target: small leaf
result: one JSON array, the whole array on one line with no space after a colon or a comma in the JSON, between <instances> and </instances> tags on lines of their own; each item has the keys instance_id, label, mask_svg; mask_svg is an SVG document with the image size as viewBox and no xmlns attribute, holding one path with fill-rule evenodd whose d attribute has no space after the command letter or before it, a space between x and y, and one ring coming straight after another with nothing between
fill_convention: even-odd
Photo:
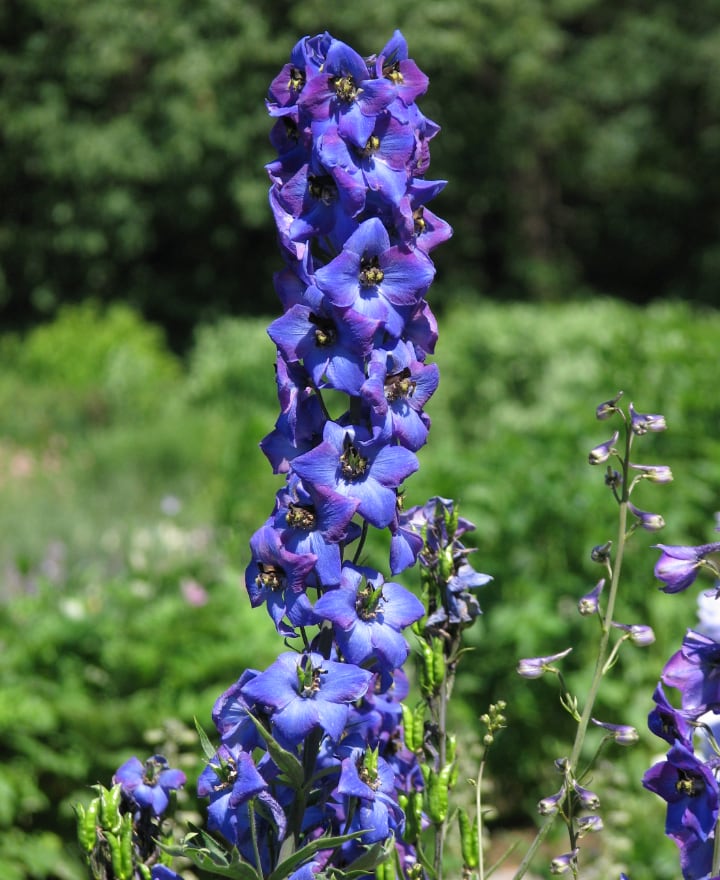
<instances>
[{"instance_id":1,"label":"small leaf","mask_svg":"<svg viewBox=\"0 0 720 880\"><path fill-rule=\"evenodd\" d=\"M195 726L202 750L208 761L212 761L215 757L217 751L210 741L207 735L196 717L194 717Z\"/></svg>"},{"instance_id":2,"label":"small leaf","mask_svg":"<svg viewBox=\"0 0 720 880\"><path fill-rule=\"evenodd\" d=\"M272 759L278 767L286 776L290 787L300 791L304 783L304 773L302 765L295 755L281 747L272 736L252 714L248 713L248 715L267 744L268 751Z\"/></svg>"},{"instance_id":3,"label":"small leaf","mask_svg":"<svg viewBox=\"0 0 720 880\"><path fill-rule=\"evenodd\" d=\"M367 829L334 837L323 837L317 838L296 852L276 867L267 880L283 880L290 875L297 866L306 861L318 851L334 849L349 840L360 837L367 833Z\"/></svg>"}]
</instances>

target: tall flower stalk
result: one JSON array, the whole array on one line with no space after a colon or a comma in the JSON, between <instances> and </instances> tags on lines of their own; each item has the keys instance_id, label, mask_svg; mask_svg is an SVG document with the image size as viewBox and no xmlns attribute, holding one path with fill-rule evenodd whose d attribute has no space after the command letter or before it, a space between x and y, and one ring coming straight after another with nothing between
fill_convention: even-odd
<instances>
[{"instance_id":1,"label":"tall flower stalk","mask_svg":"<svg viewBox=\"0 0 720 880\"><path fill-rule=\"evenodd\" d=\"M416 525L423 512L403 513L401 485L418 467L416 452L426 442L430 422L424 407L438 385L438 367L426 361L437 341L436 322L424 297L436 273L429 252L450 235L450 227L426 207L445 182L426 180L430 141L439 130L414 103L429 83L408 55L406 42L398 31L376 56L365 58L327 33L300 40L269 89L268 111L276 121L270 137L279 155L268 167L271 203L284 262L274 281L284 312L267 330L277 349L276 373L280 413L274 428L260 444L275 472L285 478L270 516L250 540L251 558L244 577L252 606L265 606L287 648L265 672L249 670L217 701L213 716L221 742L200 779L199 792L209 800L208 828L226 838L248 878L309 877L318 872L385 872L384 877L423 877L426 861L416 835L408 836L404 806L455 766L442 740L438 767L423 770L424 741L406 745L400 699L408 692L403 667L410 649L402 630L428 616L427 607L405 588L366 564L364 545L370 529L390 530L389 568L393 577L414 563L429 537ZM474 585L468 581L453 594L453 608ZM441 844L437 844L433 874L440 877ZM441 627L440 608L434 596L431 607Z\"/></svg>"},{"instance_id":2,"label":"tall flower stalk","mask_svg":"<svg viewBox=\"0 0 720 880\"><path fill-rule=\"evenodd\" d=\"M558 792L541 800L537 808L546 818L513 877L518 880L525 875L539 847L558 818L564 820L568 833L569 849L551 862L551 872L557 874L569 872L575 877L579 876L581 841L585 835L602 829L602 820L597 813L601 801L596 794L583 787L599 751L582 765L586 734L591 723L607 731L600 748L608 741L621 745L631 745L638 740L638 732L628 725L605 722L593 718L597 697L603 680L612 668L622 646L629 641L641 648L654 642L652 630L644 624L624 624L614 619L627 541L639 527L653 532L663 527L663 517L640 510L630 500L635 489L643 482L663 483L673 479L669 467L636 464L632 462L633 445L643 434L665 430L666 424L661 414L638 414L631 403L626 412L619 404L622 393L597 407L596 413L598 420L619 419L622 425L611 437L591 450L588 459L590 466L606 465L605 483L617 503L618 519L616 538L592 549L592 560L604 567L606 575L578 604L579 614L596 618L599 626L598 644L593 675L581 710L578 699L567 690L558 662L570 653L570 648L552 656L521 660L517 671L526 678L535 678L546 673L558 675L561 703L578 724L569 756L557 759L556 767L562 779ZM609 583L606 602L601 601L607 579Z\"/></svg>"}]
</instances>

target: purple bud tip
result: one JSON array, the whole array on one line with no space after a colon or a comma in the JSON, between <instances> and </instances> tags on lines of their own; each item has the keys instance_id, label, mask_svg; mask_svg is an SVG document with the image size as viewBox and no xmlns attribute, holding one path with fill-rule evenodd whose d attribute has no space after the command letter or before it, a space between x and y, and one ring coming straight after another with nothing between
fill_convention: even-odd
<instances>
[{"instance_id":1,"label":"purple bud tip","mask_svg":"<svg viewBox=\"0 0 720 880\"><path fill-rule=\"evenodd\" d=\"M640 472L639 478L648 480L655 483L667 483L673 481L673 475L669 466L661 465L652 465L630 464L631 468Z\"/></svg>"},{"instance_id":2,"label":"purple bud tip","mask_svg":"<svg viewBox=\"0 0 720 880\"><path fill-rule=\"evenodd\" d=\"M605 442L595 447L589 452L588 459L589 464L596 465L606 462L615 450L615 445L619 437L619 431L615 431L611 438Z\"/></svg>"},{"instance_id":3,"label":"purple bud tip","mask_svg":"<svg viewBox=\"0 0 720 880\"><path fill-rule=\"evenodd\" d=\"M657 531L662 529L666 525L663 517L659 514L643 511L635 507L632 503L628 503L628 506L633 515L637 518L641 527L648 531Z\"/></svg>"},{"instance_id":4,"label":"purple bud tip","mask_svg":"<svg viewBox=\"0 0 720 880\"><path fill-rule=\"evenodd\" d=\"M550 862L550 872L555 875L563 874L567 873L576 862L577 855L579 850L577 848L572 851L556 857Z\"/></svg>"},{"instance_id":5,"label":"purple bud tip","mask_svg":"<svg viewBox=\"0 0 720 880\"><path fill-rule=\"evenodd\" d=\"M599 721L593 718L592 723L606 730L613 740L620 745L627 746L632 745L639 741L639 735L637 729L630 725L614 724Z\"/></svg>"},{"instance_id":6,"label":"purple bud tip","mask_svg":"<svg viewBox=\"0 0 720 880\"><path fill-rule=\"evenodd\" d=\"M637 435L641 435L650 432L657 432L665 430L667 426L664 415L658 414L642 414L636 412L632 403L629 406L629 411L631 418L631 429Z\"/></svg>"},{"instance_id":7,"label":"purple bud tip","mask_svg":"<svg viewBox=\"0 0 720 880\"><path fill-rule=\"evenodd\" d=\"M623 395L623 391L619 391L613 399L604 402L597 406L596 411L596 418L599 420L604 420L609 418L616 412L618 411L617 403Z\"/></svg>"},{"instance_id":8,"label":"purple bud tip","mask_svg":"<svg viewBox=\"0 0 720 880\"><path fill-rule=\"evenodd\" d=\"M540 678L546 671L555 672L558 671L552 667L552 663L565 657L573 650L569 648L556 654L543 657L521 659L518 664L517 671L521 676L529 679Z\"/></svg>"}]
</instances>

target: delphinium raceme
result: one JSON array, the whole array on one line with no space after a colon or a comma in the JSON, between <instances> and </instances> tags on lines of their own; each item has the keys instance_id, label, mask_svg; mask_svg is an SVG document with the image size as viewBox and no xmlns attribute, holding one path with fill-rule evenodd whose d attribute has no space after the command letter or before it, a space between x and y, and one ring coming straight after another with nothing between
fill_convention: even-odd
<instances>
[{"instance_id":1,"label":"delphinium raceme","mask_svg":"<svg viewBox=\"0 0 720 880\"><path fill-rule=\"evenodd\" d=\"M221 741L200 778L198 792L209 800L208 829L221 835L234 850L223 856L206 835L204 851L185 851L200 867L234 864L239 877L309 878L320 871L370 876L419 878L426 875L415 833L408 840L403 805L432 778L419 767L424 745L409 749L404 740L401 701L409 689L403 667L410 649L402 630L427 615L424 604L410 592L364 563L363 552L369 528L390 530L390 572L395 576L416 561L424 539L401 512L401 484L419 467L415 452L426 442L430 421L423 408L438 384L438 368L425 361L436 345L436 323L424 297L436 273L428 253L450 235L450 228L425 207L445 183L423 179L429 163L429 142L439 129L419 111L415 101L427 88L427 79L408 56L405 40L398 31L378 55L366 59L327 33L300 40L269 89L268 109L275 122L271 137L279 157L269 164L270 198L285 264L274 280L284 313L267 330L277 349L276 374L280 411L274 430L260 443L275 473L285 476L272 513L251 539L246 584L252 606L265 606L287 648L266 671L248 670L217 702L212 715ZM468 602L472 578L463 573L468 582L453 593L454 607ZM450 756L440 756L441 765L453 766Z\"/></svg>"},{"instance_id":2,"label":"delphinium raceme","mask_svg":"<svg viewBox=\"0 0 720 880\"><path fill-rule=\"evenodd\" d=\"M687 631L681 647L666 664L654 694L655 706L647 719L650 730L670 745L665 759L646 771L642 784L668 802L665 834L679 847L680 866L684 880L720 880L720 849L718 827L720 792L718 781L720 758L718 715L720 711L720 629L717 618L720 592L720 568L714 554L720 553L720 541L696 546L659 544L660 556L655 567L655 575L663 583L662 590L673 595L691 587L700 573L706 572L715 578L715 588L700 596L700 626ZM666 694L665 687L679 691L679 708L675 707Z\"/></svg>"},{"instance_id":3,"label":"delphinium raceme","mask_svg":"<svg viewBox=\"0 0 720 880\"><path fill-rule=\"evenodd\" d=\"M429 253L452 234L449 226L426 207L445 182L426 180L430 141L439 129L415 104L429 82L408 55L405 39L398 31L378 54L367 59L327 33L301 39L270 87L267 104L275 123L270 137L279 157L268 165L271 203L285 265L274 281L284 312L267 330L277 349L276 380L281 415L261 446L274 471L285 478L270 516L252 537L245 581L251 604L265 607L286 647L266 671L249 669L216 701L212 716L221 743L216 748L200 728L207 764L199 779L198 794L208 800L208 832L191 832L180 847L164 847L209 872L250 880L309 880L317 874L387 879L441 877L448 791L457 772L453 743L444 725L447 700L460 651L459 636L480 611L472 591L490 579L474 571L459 537L471 527L444 498L403 513L401 484L419 467L415 452L426 443L430 422L424 407L438 385L438 368L427 361L435 346L438 327L424 297L436 273ZM426 603L364 563L369 528L390 531L389 570L394 577L420 558L428 574L424 581ZM413 623L423 646L422 691L426 701L411 713L401 705L409 686L403 667L411 649L402 631ZM463 813L463 849L468 867L478 864L476 831ZM419 832L429 824L435 832L431 856L424 853Z\"/></svg>"},{"instance_id":4,"label":"delphinium raceme","mask_svg":"<svg viewBox=\"0 0 720 880\"><path fill-rule=\"evenodd\" d=\"M517 671L529 680L547 674L556 675L559 680L561 705L578 724L570 755L558 758L555 763L560 779L558 790L539 801L538 810L546 818L515 875L516 880L525 875L538 848L557 818L561 818L568 831L569 849L551 860L550 873L579 877L582 854L582 838L589 833L600 831L604 825L599 813L600 799L587 785L594 762L605 744L631 745L639 739L637 730L627 724L593 717L598 693L604 678L612 668L622 647L629 643L641 648L654 642L653 629L642 623L628 623L615 620L615 612L627 540L639 529L654 532L665 526L660 514L643 511L630 500L634 492L643 483L663 484L673 480L668 466L643 464L633 461L634 445L647 434L665 430L666 424L663 415L638 413L631 402L626 411L620 404L621 393L596 407L596 417L601 420L614 419L621 423L609 438L592 449L588 459L591 466L605 466L605 483L617 503L618 511L617 539L593 547L591 558L604 569L604 575L578 602L578 613L595 619L599 628L597 654L594 671L583 705L567 689L559 663L570 653L571 648L543 657L528 658L520 661ZM596 753L588 759L582 750L590 724L605 732Z\"/></svg>"}]
</instances>

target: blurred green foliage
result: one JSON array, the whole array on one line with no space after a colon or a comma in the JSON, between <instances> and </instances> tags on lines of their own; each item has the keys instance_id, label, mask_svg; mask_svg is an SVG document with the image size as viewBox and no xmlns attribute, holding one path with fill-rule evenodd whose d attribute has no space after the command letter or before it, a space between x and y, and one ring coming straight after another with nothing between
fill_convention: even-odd
<instances>
[{"instance_id":1,"label":"blurred green foliage","mask_svg":"<svg viewBox=\"0 0 720 880\"><path fill-rule=\"evenodd\" d=\"M4 878L81 878L74 849L71 801L89 798L88 784L104 782L130 753L179 749L191 775L200 756L187 732L195 715L208 726L212 701L247 666L264 667L280 647L266 614L250 611L242 583L249 537L270 512L278 482L256 445L277 416L271 345L262 320L230 319L201 329L185 365L169 353L161 335L126 308L86 306L64 308L57 320L24 336L0 339L0 527L2 688L0 694L0 864ZM485 614L469 635L473 650L464 660L457 683L456 728L469 741L490 701L506 699L510 724L491 751L492 799L506 825L534 813L534 801L557 788L551 762L567 751L573 724L560 709L552 682L521 680L515 673L516 659L576 647L565 663L570 685L581 694L593 650L594 622L578 617L574 604L602 574L589 560L590 547L614 537L614 503L603 482L603 469L586 466L587 451L611 435L612 425L594 419L594 407L623 387L639 410L666 414L669 431L638 438L635 458L643 463L670 464L676 479L670 486L641 486L636 504L663 514L668 524L662 537L639 533L631 540L618 620L653 625L659 641L645 650L627 647L603 691L597 713L606 721L637 724L644 741L633 750L608 752L596 785L610 784L605 821L633 833L602 835L613 859L631 867L634 880L669 880L678 873L674 847L661 837L663 804L640 789L639 778L660 750L644 728L653 688L663 664L695 619L693 596L659 594L652 575L654 541L701 543L709 539L720 492L720 450L715 341L720 330L720 315L674 302L643 309L600 298L585 305L548 306L460 302L443 318L437 356L443 380L429 407L434 425L418 471L407 483L407 503L420 503L434 493L457 498L463 514L477 523L475 565L495 578L479 595ZM386 543L374 540L366 561L386 570ZM418 577L412 570L401 579L412 586Z\"/></svg>"},{"instance_id":2,"label":"blurred green foliage","mask_svg":"<svg viewBox=\"0 0 720 880\"><path fill-rule=\"evenodd\" d=\"M268 85L301 35L327 29L365 53L379 51L396 27L404 30L413 56L432 79L422 109L444 127L433 145L433 176L451 181L436 208L456 228L453 246L436 252L441 280L492 297L550 301L602 292L640 301L670 296L716 303L720 276L720 124L720 20L713 0L647 3L643 0L451 0L420 5L410 0L369 0L361 5L249 0L161 0L150 5L142 0L10 0L0 6L0 136L4 145L0 156L0 303L8 320L26 324L53 313L62 303L83 299L126 300L169 328L174 346L188 344L195 323L221 314L274 311L271 272L278 268L262 165L271 158L263 99Z\"/></svg>"}]
</instances>

